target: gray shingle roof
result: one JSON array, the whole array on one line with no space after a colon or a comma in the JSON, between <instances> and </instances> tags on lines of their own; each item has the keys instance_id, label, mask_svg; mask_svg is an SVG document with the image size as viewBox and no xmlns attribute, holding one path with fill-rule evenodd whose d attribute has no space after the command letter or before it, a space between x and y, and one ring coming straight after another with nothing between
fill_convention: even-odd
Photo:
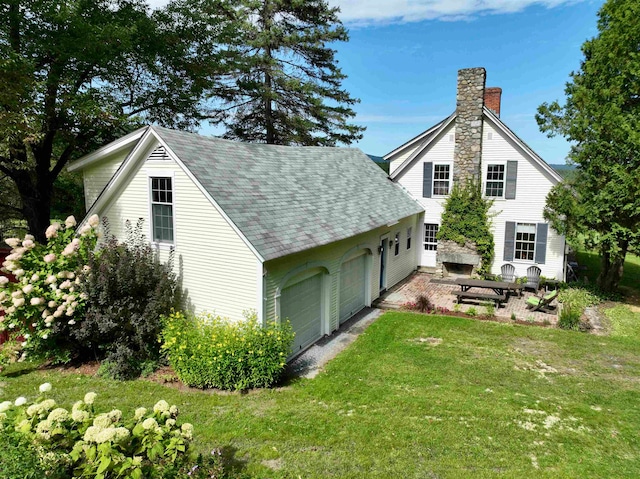
<instances>
[{"instance_id":1,"label":"gray shingle roof","mask_svg":"<svg viewBox=\"0 0 640 479\"><path fill-rule=\"evenodd\" d=\"M390 180L382 170L357 148L295 147L242 143L202 136L153 126L154 130L185 165L265 260L273 259L354 236L420 212L422 208L401 187Z\"/></svg>"}]
</instances>

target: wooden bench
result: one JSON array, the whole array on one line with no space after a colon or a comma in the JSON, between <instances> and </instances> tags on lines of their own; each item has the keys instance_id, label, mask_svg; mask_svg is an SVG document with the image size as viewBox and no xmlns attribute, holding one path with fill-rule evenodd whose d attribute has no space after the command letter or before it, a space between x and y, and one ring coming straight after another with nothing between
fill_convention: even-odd
<instances>
[{"instance_id":1,"label":"wooden bench","mask_svg":"<svg viewBox=\"0 0 640 479\"><path fill-rule=\"evenodd\" d=\"M478 293L469 291L456 291L452 293L457 296L457 302L459 303L461 299L489 300L494 301L497 307L499 307L500 303L507 300L506 294L499 295L499 294L482 293Z\"/></svg>"}]
</instances>

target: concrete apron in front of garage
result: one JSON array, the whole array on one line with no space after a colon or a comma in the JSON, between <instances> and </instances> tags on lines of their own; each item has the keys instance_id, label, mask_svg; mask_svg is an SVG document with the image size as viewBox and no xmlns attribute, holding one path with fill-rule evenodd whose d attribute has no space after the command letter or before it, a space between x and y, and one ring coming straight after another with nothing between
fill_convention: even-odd
<instances>
[{"instance_id":1,"label":"concrete apron in front of garage","mask_svg":"<svg viewBox=\"0 0 640 479\"><path fill-rule=\"evenodd\" d=\"M335 357L348 346L354 342L361 333L381 315L382 311L380 309L367 307L342 324L337 331L333 332L330 336L326 336L295 358L288 364L287 369L288 374L292 376L308 378L313 378L321 371L325 364Z\"/></svg>"}]
</instances>

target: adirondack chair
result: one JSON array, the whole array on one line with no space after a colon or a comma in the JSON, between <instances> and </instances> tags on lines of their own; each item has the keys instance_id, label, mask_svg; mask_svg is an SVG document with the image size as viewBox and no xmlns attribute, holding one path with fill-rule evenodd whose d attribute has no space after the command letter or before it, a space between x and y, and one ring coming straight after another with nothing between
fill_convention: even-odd
<instances>
[{"instance_id":1,"label":"adirondack chair","mask_svg":"<svg viewBox=\"0 0 640 479\"><path fill-rule=\"evenodd\" d=\"M532 296L527 299L527 308L533 311L540 311L549 312L555 309L549 305L558 295L558 291L554 290L542 296Z\"/></svg>"},{"instance_id":2,"label":"adirondack chair","mask_svg":"<svg viewBox=\"0 0 640 479\"><path fill-rule=\"evenodd\" d=\"M527 270L527 281L524 286L525 289L532 289L537 292L539 288L541 272L540 268L536 266L530 266Z\"/></svg>"},{"instance_id":3,"label":"adirondack chair","mask_svg":"<svg viewBox=\"0 0 640 479\"><path fill-rule=\"evenodd\" d=\"M516 278L515 273L515 268L512 264L508 263L501 266L501 273L500 277L501 281L507 282L512 283L510 282L515 282Z\"/></svg>"}]
</instances>

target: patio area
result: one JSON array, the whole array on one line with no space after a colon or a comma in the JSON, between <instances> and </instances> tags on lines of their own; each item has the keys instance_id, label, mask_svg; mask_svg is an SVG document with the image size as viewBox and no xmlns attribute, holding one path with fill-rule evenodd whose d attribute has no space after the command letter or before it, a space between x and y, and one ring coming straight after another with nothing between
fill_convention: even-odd
<instances>
[{"instance_id":1,"label":"patio area","mask_svg":"<svg viewBox=\"0 0 640 479\"><path fill-rule=\"evenodd\" d=\"M402 309L406 303L415 301L418 296L423 294L429 298L436 308L446 309L452 312L456 310L456 297L453 293L460 290L460 286L455 283L455 278L448 278L440 279L429 273L416 272L404 281L388 291L376 301L375 306L384 309ZM503 302L500 308L495 308L494 315L498 320L511 320L513 314L518 321L523 321L542 324L556 324L558 319L557 312L557 299L550 304L556 308L550 313L538 311L534 312L526 308L526 299L535 293L525 290L521 298L516 295L510 295L507 301ZM470 308L475 308L478 316L486 314L487 310L482 302L464 301L459 306L459 312L465 312Z\"/></svg>"}]
</instances>

